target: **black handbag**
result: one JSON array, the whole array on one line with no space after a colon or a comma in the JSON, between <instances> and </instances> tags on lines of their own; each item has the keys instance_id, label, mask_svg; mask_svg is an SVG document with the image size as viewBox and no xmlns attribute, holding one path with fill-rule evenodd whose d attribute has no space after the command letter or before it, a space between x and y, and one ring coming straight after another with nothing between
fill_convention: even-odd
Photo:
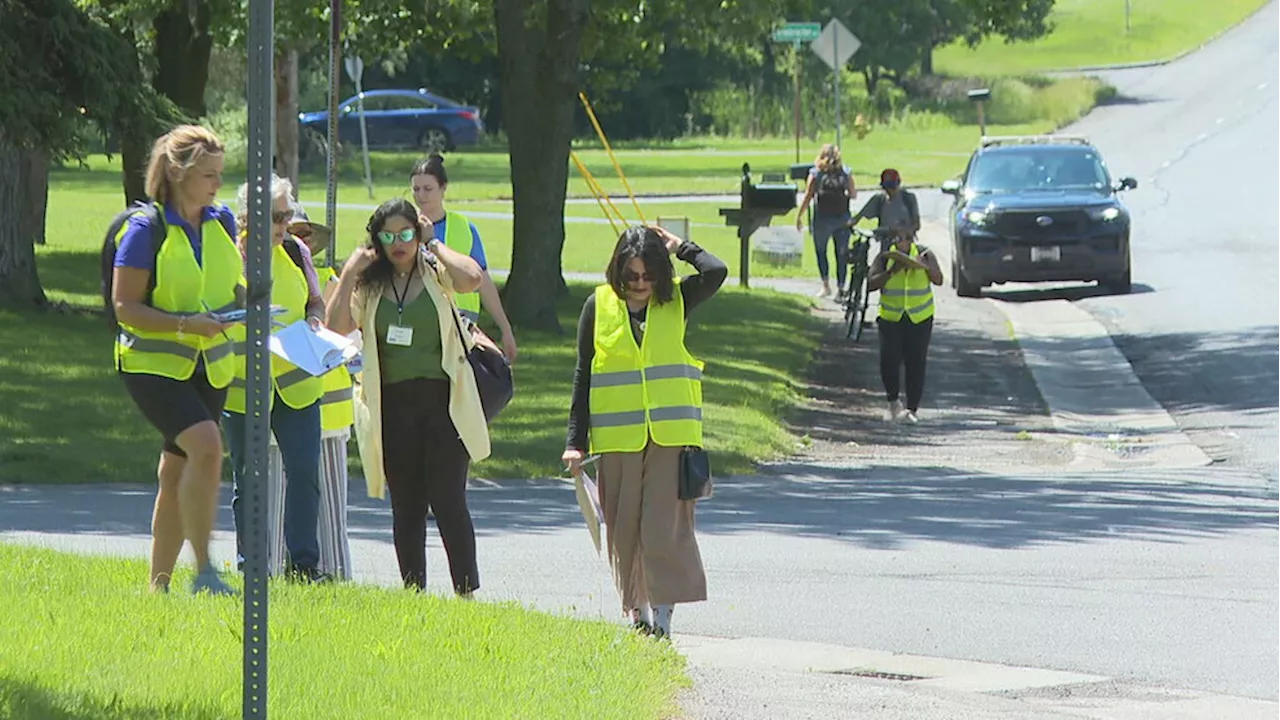
<instances>
[{"instance_id":1,"label":"black handbag","mask_svg":"<svg viewBox=\"0 0 1280 720\"><path fill-rule=\"evenodd\" d=\"M711 497L714 489L709 456L704 449L697 447L686 447L681 451L678 490L678 498L683 501L694 501Z\"/></svg>"},{"instance_id":2,"label":"black handbag","mask_svg":"<svg viewBox=\"0 0 1280 720\"><path fill-rule=\"evenodd\" d=\"M473 322L468 321L472 337L472 346L466 357L472 368L486 421L490 422L502 412L512 399L514 394L514 385L511 365L499 347ZM454 314L455 324L464 347L467 347L459 315L455 309Z\"/></svg>"}]
</instances>

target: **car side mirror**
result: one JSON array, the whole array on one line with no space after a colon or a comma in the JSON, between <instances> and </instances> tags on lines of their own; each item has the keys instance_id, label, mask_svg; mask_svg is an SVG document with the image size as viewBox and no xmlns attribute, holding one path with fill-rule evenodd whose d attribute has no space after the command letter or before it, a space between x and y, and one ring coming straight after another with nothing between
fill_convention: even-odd
<instances>
[{"instance_id":1,"label":"car side mirror","mask_svg":"<svg viewBox=\"0 0 1280 720\"><path fill-rule=\"evenodd\" d=\"M1117 189L1119 191L1123 191L1138 188L1138 183L1136 179L1132 177L1126 177L1121 179Z\"/></svg>"},{"instance_id":2,"label":"car side mirror","mask_svg":"<svg viewBox=\"0 0 1280 720\"><path fill-rule=\"evenodd\" d=\"M959 180L951 179L943 182L940 187L941 192L954 196L959 194L961 187L961 183Z\"/></svg>"}]
</instances>

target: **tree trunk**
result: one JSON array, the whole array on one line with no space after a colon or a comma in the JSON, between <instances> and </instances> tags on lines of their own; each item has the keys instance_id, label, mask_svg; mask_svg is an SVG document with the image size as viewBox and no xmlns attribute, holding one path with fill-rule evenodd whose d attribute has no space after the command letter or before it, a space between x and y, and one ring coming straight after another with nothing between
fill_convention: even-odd
<instances>
[{"instance_id":1,"label":"tree trunk","mask_svg":"<svg viewBox=\"0 0 1280 720\"><path fill-rule=\"evenodd\" d=\"M33 240L38 230L30 224L32 215L24 205L33 190L26 185L36 179L26 177L24 171L33 161L29 153L8 145L0 133L0 221L0 263L0 304L22 307L44 306L48 303L38 278ZM47 175L46 180L39 194L47 194Z\"/></svg>"},{"instance_id":2,"label":"tree trunk","mask_svg":"<svg viewBox=\"0 0 1280 720\"><path fill-rule=\"evenodd\" d=\"M930 76L934 74L933 57L933 53L934 47L932 41L924 45L921 61L921 75L926 76Z\"/></svg>"},{"instance_id":3,"label":"tree trunk","mask_svg":"<svg viewBox=\"0 0 1280 720\"><path fill-rule=\"evenodd\" d=\"M275 168L277 175L290 181L294 185L296 199L297 193L299 160L298 155L298 119L299 92L298 73L299 55L297 49L285 49L278 52L274 62L275 82Z\"/></svg>"},{"instance_id":4,"label":"tree trunk","mask_svg":"<svg viewBox=\"0 0 1280 720\"><path fill-rule=\"evenodd\" d=\"M507 112L503 119L508 138L513 194L513 250L511 272L504 290L504 304L513 323L525 327L561 331L555 303L564 287L561 258L564 242L564 210L579 77L578 72L583 32L588 19L589 0L543 0L545 21L533 23L535 0L496 0L495 7L502 102L505 108L539 108L538 112Z\"/></svg>"},{"instance_id":5,"label":"tree trunk","mask_svg":"<svg viewBox=\"0 0 1280 720\"><path fill-rule=\"evenodd\" d=\"M212 44L210 29L210 13L207 0L170 0L169 5L157 15L153 22L155 31L154 50L157 66L152 83L156 90L171 100L193 120L203 117L206 113L204 97L208 76Z\"/></svg>"},{"instance_id":6,"label":"tree trunk","mask_svg":"<svg viewBox=\"0 0 1280 720\"><path fill-rule=\"evenodd\" d=\"M33 233L32 243L42 245L46 243L45 228L47 212L49 161L44 153L32 151L22 153L22 166L19 171L24 174L25 179L23 185L27 196L22 201L22 208L27 214L24 220Z\"/></svg>"},{"instance_id":7,"label":"tree trunk","mask_svg":"<svg viewBox=\"0 0 1280 720\"><path fill-rule=\"evenodd\" d=\"M123 129L120 136L122 167L122 183L125 200L123 207L148 200L145 184L145 175L149 152L152 139L147 138L134 129Z\"/></svg>"}]
</instances>

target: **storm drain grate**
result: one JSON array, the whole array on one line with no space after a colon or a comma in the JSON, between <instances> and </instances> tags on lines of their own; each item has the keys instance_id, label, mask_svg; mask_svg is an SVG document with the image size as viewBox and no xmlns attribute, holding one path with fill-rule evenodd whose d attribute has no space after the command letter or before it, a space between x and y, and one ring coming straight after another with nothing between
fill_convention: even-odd
<instances>
[{"instance_id":1,"label":"storm drain grate","mask_svg":"<svg viewBox=\"0 0 1280 720\"><path fill-rule=\"evenodd\" d=\"M928 677L866 669L847 669L833 671L834 674L846 675L867 678L906 682L911 681L930 679Z\"/></svg>"}]
</instances>

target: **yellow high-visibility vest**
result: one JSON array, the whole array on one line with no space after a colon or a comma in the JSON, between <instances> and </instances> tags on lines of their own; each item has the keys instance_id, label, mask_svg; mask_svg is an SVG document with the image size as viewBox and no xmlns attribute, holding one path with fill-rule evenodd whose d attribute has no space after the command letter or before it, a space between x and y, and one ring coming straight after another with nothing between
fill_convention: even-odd
<instances>
[{"instance_id":1,"label":"yellow high-visibility vest","mask_svg":"<svg viewBox=\"0 0 1280 720\"><path fill-rule=\"evenodd\" d=\"M272 254L272 282L271 303L284 308L285 312L275 318L287 326L304 318L310 293L305 274L290 257L282 244L275 247ZM270 360L274 388L286 405L295 409L306 408L319 400L323 391L321 379L310 374L284 359L273 355ZM229 331L236 344L235 376L228 390L225 406L227 411L244 414L246 406L245 386L247 373L247 357L245 352L246 330L244 324L238 324Z\"/></svg>"},{"instance_id":2,"label":"yellow high-visibility vest","mask_svg":"<svg viewBox=\"0 0 1280 720\"><path fill-rule=\"evenodd\" d=\"M933 317L935 309L932 286L927 271L920 269L909 269L903 272L891 275L880 292L879 317L891 322L897 322L905 312L913 323L919 323ZM912 242L909 254L913 259L919 257L919 247ZM889 259L887 267L891 269L896 261Z\"/></svg>"},{"instance_id":3,"label":"yellow high-visibility vest","mask_svg":"<svg viewBox=\"0 0 1280 720\"><path fill-rule=\"evenodd\" d=\"M683 299L677 284L672 301L660 305L650 300L642 341L637 347L626 303L608 284L595 289L596 313L589 399L590 415L590 453L642 451L650 439L660 446L702 446L702 364L689 353L684 342L686 324Z\"/></svg>"},{"instance_id":4,"label":"yellow high-visibility vest","mask_svg":"<svg viewBox=\"0 0 1280 720\"><path fill-rule=\"evenodd\" d=\"M470 230L471 224L468 218L460 213L452 211L446 211L445 218L445 237L443 241L448 248L463 255L470 257L473 243L473 238ZM464 316L473 320L478 320L481 306L480 296L477 290L469 293L455 293L454 297L458 307Z\"/></svg>"},{"instance_id":5,"label":"yellow high-visibility vest","mask_svg":"<svg viewBox=\"0 0 1280 720\"><path fill-rule=\"evenodd\" d=\"M166 235L155 258L155 284L150 306L167 313L195 315L211 310L223 312L236 308L236 288L244 283L242 259L237 248L221 222L214 216L202 223L202 262L197 262L189 239L181 226L168 223ZM222 333L209 338L190 333L144 331L122 322L119 326L114 352L117 367L121 372L156 375L185 381L193 375L198 359L203 355L206 375L211 386L218 388L226 387L232 380L234 372L233 345Z\"/></svg>"},{"instance_id":6,"label":"yellow high-visibility vest","mask_svg":"<svg viewBox=\"0 0 1280 720\"><path fill-rule=\"evenodd\" d=\"M323 393L321 397L321 431L337 431L349 428L354 423L353 389L351 376L345 364L339 366L321 377ZM327 267L319 270L327 275L326 283L337 281L338 276L335 270Z\"/></svg>"}]
</instances>

